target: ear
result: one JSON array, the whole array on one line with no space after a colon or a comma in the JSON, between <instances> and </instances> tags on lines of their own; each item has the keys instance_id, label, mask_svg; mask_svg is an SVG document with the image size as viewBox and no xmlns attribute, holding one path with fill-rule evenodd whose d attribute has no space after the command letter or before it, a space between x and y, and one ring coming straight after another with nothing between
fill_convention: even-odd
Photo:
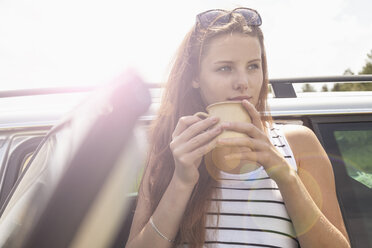
<instances>
[{"instance_id":1,"label":"ear","mask_svg":"<svg viewBox=\"0 0 372 248\"><path fill-rule=\"evenodd\" d=\"M196 89L201 87L200 86L200 85L198 81L194 79L192 82L192 87Z\"/></svg>"}]
</instances>

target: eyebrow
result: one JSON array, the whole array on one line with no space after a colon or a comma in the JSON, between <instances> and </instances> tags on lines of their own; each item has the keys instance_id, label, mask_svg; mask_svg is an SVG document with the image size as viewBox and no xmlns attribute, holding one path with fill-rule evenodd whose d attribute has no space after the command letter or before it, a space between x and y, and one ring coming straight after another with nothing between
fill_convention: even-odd
<instances>
[{"instance_id":1,"label":"eyebrow","mask_svg":"<svg viewBox=\"0 0 372 248\"><path fill-rule=\"evenodd\" d=\"M214 62L214 64L220 64L233 63L233 61L227 60L224 60L220 61ZM254 59L247 62L249 63L256 62L260 62L261 61L260 57L259 59Z\"/></svg>"}]
</instances>

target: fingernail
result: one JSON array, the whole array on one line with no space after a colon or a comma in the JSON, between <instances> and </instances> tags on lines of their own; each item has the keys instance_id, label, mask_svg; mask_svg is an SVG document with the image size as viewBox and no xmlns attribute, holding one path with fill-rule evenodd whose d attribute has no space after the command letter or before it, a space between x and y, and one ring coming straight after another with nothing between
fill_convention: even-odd
<instances>
[{"instance_id":1,"label":"fingernail","mask_svg":"<svg viewBox=\"0 0 372 248\"><path fill-rule=\"evenodd\" d=\"M244 103L248 105L250 105L250 102L249 101L245 99L246 100L243 100Z\"/></svg>"}]
</instances>

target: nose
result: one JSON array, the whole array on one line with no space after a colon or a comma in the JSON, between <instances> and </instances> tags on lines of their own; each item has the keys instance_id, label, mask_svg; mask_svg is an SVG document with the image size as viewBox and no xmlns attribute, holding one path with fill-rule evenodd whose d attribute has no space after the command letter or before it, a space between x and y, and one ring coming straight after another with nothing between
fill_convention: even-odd
<instances>
[{"instance_id":1,"label":"nose","mask_svg":"<svg viewBox=\"0 0 372 248\"><path fill-rule=\"evenodd\" d=\"M239 90L237 91L243 92L247 90L249 86L249 80L248 75L247 75L244 73L239 73L235 79L233 85L234 90Z\"/></svg>"}]
</instances>

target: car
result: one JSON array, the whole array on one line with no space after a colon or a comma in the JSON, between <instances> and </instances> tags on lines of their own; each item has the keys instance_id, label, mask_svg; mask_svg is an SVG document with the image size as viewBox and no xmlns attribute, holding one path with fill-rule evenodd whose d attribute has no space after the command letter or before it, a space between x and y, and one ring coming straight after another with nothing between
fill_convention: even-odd
<instances>
[{"instance_id":1,"label":"car","mask_svg":"<svg viewBox=\"0 0 372 248\"><path fill-rule=\"evenodd\" d=\"M128 237L136 201L136 194L145 162L147 146L146 132L158 109L162 91L161 84L146 84L132 75L127 75L121 80L125 83L117 83L101 89L87 88L38 89L0 92L0 244L4 247L124 247ZM372 75L271 79L272 94L268 101L275 123L303 125L313 130L325 149L333 166L338 200L352 247L372 247L372 150L372 92L296 92L292 84L309 83L363 82L372 82Z\"/></svg>"}]
</instances>

